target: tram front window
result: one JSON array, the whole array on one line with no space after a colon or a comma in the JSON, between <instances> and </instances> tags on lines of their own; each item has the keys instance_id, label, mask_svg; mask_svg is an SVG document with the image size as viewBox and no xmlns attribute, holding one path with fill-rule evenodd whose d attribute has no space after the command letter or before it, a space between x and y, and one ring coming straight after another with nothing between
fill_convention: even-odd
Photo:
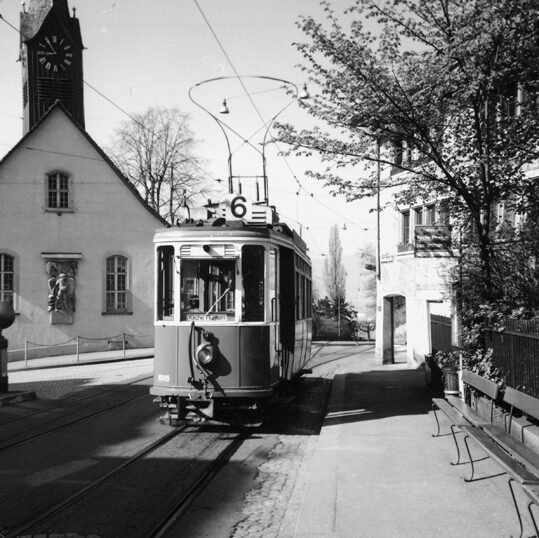
<instances>
[{"instance_id":1,"label":"tram front window","mask_svg":"<svg viewBox=\"0 0 539 538\"><path fill-rule=\"evenodd\" d=\"M181 264L181 321L207 320L224 321L235 321L235 260L220 259L216 260L200 260L182 259Z\"/></svg>"}]
</instances>

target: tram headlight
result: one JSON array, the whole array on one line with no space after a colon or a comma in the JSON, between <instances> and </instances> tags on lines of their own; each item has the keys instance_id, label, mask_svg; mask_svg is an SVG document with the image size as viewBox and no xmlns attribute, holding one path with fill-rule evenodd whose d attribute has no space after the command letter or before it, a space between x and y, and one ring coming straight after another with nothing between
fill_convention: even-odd
<instances>
[{"instance_id":1,"label":"tram headlight","mask_svg":"<svg viewBox=\"0 0 539 538\"><path fill-rule=\"evenodd\" d=\"M216 355L214 347L208 343L204 343L199 345L196 351L196 358L198 363L202 366L207 366L212 363Z\"/></svg>"}]
</instances>

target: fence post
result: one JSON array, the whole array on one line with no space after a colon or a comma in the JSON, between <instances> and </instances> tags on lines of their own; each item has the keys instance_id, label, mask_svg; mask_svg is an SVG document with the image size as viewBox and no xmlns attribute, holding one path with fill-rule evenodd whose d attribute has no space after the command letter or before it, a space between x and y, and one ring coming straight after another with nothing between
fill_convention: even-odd
<instances>
[{"instance_id":1,"label":"fence post","mask_svg":"<svg viewBox=\"0 0 539 538\"><path fill-rule=\"evenodd\" d=\"M79 346L79 337L77 334L76 341L76 362L78 363L80 359Z\"/></svg>"},{"instance_id":2,"label":"fence post","mask_svg":"<svg viewBox=\"0 0 539 538\"><path fill-rule=\"evenodd\" d=\"M28 342L26 338L25 337L24 344L24 359L25 369L28 365Z\"/></svg>"}]
</instances>

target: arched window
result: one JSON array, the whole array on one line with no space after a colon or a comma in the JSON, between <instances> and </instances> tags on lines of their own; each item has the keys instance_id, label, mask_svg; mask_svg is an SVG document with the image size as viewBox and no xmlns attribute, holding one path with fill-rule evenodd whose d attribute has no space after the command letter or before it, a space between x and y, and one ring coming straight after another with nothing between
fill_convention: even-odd
<instances>
[{"instance_id":1,"label":"arched window","mask_svg":"<svg viewBox=\"0 0 539 538\"><path fill-rule=\"evenodd\" d=\"M128 294L129 290L128 267L128 259L120 255L114 255L107 258L106 263L106 313L124 313L128 311Z\"/></svg>"},{"instance_id":2,"label":"arched window","mask_svg":"<svg viewBox=\"0 0 539 538\"><path fill-rule=\"evenodd\" d=\"M46 175L46 207L50 210L67 210L71 208L71 200L69 176L62 172L55 172Z\"/></svg>"},{"instance_id":3,"label":"arched window","mask_svg":"<svg viewBox=\"0 0 539 538\"><path fill-rule=\"evenodd\" d=\"M0 253L0 301L5 301L14 306L14 258L8 254Z\"/></svg>"}]
</instances>

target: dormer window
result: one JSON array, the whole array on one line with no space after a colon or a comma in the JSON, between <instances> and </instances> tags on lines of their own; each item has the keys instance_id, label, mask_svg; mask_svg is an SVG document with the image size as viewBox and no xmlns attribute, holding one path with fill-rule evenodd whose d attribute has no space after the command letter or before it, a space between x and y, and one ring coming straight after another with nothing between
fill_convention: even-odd
<instances>
[{"instance_id":1,"label":"dormer window","mask_svg":"<svg viewBox=\"0 0 539 538\"><path fill-rule=\"evenodd\" d=\"M72 209L71 204L70 179L68 175L62 172L55 172L46 175L46 209L56 211L64 211Z\"/></svg>"}]
</instances>

